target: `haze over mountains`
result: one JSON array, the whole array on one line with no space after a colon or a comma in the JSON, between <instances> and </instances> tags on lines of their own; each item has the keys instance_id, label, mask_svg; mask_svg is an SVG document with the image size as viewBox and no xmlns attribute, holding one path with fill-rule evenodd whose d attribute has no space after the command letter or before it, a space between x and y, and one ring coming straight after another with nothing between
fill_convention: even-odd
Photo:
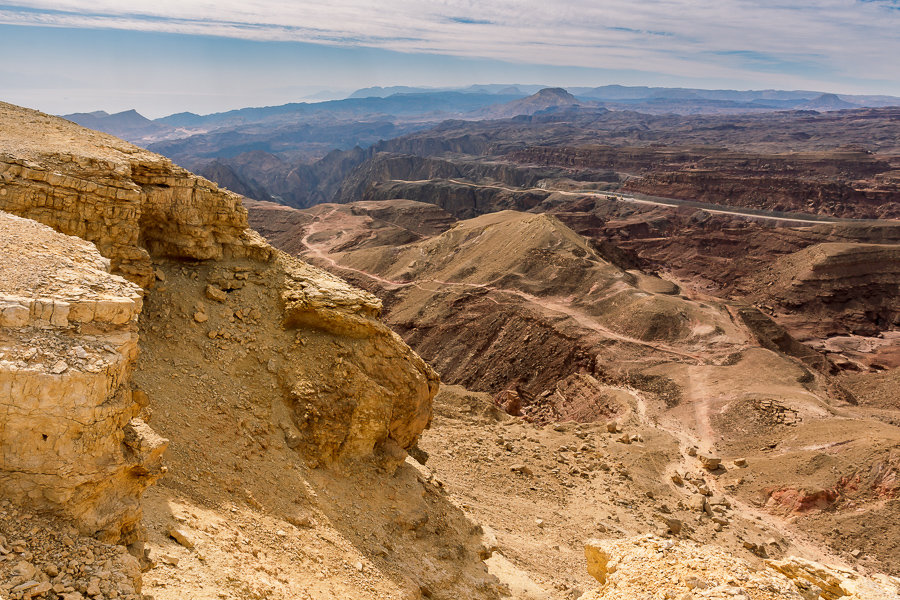
<instances>
[{"instance_id":1,"label":"haze over mountains","mask_svg":"<svg viewBox=\"0 0 900 600\"><path fill-rule=\"evenodd\" d=\"M549 89L544 85L472 85L465 88L429 88L404 86L365 88L356 91L345 99L311 103L294 103L277 106L239 109L206 115L179 113L153 120L147 119L133 110L110 115L103 111L63 115L69 120L116 135L133 142L145 144L165 139L175 139L223 128L238 128L256 124L283 125L312 119L414 119L420 122L435 122L448 118L480 118L532 113L523 104L523 112L515 112L516 105L500 108L503 104L523 99ZM541 108L571 104L603 107L614 110L630 109L653 113L666 112L685 114L731 113L795 109L806 110L833 110L900 105L900 97L872 95L839 95L814 91L754 90L747 91L609 85L597 87L571 87L563 90L567 95L548 102Z\"/></svg>"},{"instance_id":2,"label":"haze over mountains","mask_svg":"<svg viewBox=\"0 0 900 600\"><path fill-rule=\"evenodd\" d=\"M330 199L346 169L356 166L362 157L354 148L368 149L385 141L425 131L445 121L487 121L525 116L569 113L582 123L608 119L632 123L626 127L648 127L647 115L696 115L700 119L731 115L769 114L787 110L829 112L855 108L900 105L900 98L881 96L848 96L809 91L760 90L750 91L618 86L549 88L533 85L508 85L499 84L440 89L402 87L361 89L342 100L246 108L206 115L179 113L150 121L133 110L111 115L101 111L71 114L65 117L79 124L116 135L161 154L238 192L258 200L273 200L300 207ZM666 117L676 126L679 117ZM351 153L330 156L335 151ZM610 111L618 116L603 116Z\"/></svg>"}]
</instances>

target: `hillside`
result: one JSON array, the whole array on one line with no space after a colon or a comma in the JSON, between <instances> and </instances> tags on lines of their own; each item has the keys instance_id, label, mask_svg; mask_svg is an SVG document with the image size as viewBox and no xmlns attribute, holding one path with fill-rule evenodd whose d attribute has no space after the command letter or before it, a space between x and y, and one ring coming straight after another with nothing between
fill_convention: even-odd
<instances>
[{"instance_id":1,"label":"hillside","mask_svg":"<svg viewBox=\"0 0 900 600\"><path fill-rule=\"evenodd\" d=\"M481 110L478 115L484 118L496 119L513 117L521 115L531 115L556 110L561 110L592 106L596 105L591 102L580 101L563 88L545 88L528 97L511 101L503 104L494 105Z\"/></svg>"},{"instance_id":2,"label":"hillside","mask_svg":"<svg viewBox=\"0 0 900 600\"><path fill-rule=\"evenodd\" d=\"M71 250L58 250L67 279L41 290L25 279L10 278L17 260L5 260L3 281L16 287L4 295L4 357L24 356L24 362L4 360L4 377L23 380L43 398L26 421L3 416L4 443L13 446L35 435L45 441L29 464L44 463L47 474L18 474L14 455L7 452L1 480L6 498L71 522L71 536L98 534L103 541L124 543L145 568L144 589L157 597L294 597L302 588L320 596L393 597L428 585L454 596L495 598L492 588L477 583L488 575L475 550L462 551L450 570L437 571L428 566L443 543L470 549L477 541L471 526L438 489L422 494L428 487L402 459L431 419L431 399L438 385L434 373L377 319L381 303L334 277L275 251L248 229L239 198L126 143L32 111L3 104L2 209L34 217L67 232L95 239L105 259L86 241L80 242L89 261L82 267ZM317 584L317 576L291 559L275 579L249 568L242 552L209 553L205 545L211 522L235 524L227 531L258 544L275 537L285 544L306 544L307 535L344 541L318 555L323 570L339 569L349 557L386 569L383 575L363 578L355 568ZM317 495L353 503L373 481L383 481L366 514L381 515L386 502L429 515L430 527L409 538L398 536L392 547L410 557L401 564L382 562L375 547L349 550L364 529L352 516L360 507L330 515L340 504L319 505ZM107 581L100 564L78 573L44 566L38 598L56 586L65 593ZM22 240L5 252L51 248L52 231L15 227ZM37 554L40 526L21 541L25 559L42 565L50 556ZM60 416L69 402L98 418L74 427ZM81 477L77 461L96 461L117 476ZM100 282L69 289L92 268L113 297L99 300ZM20 384L4 387L4 404L21 406L25 399ZM144 424L151 419L169 443L162 471L157 464L166 442ZM8 562L2 577L8 591L21 583ZM182 568L174 576L165 573L183 550L189 553ZM48 196L71 199L62 210L41 203ZM73 455L68 436L93 441ZM140 283L143 289L105 272L110 267ZM142 489L162 476L145 503L140 501ZM130 570L131 590L141 590L140 573ZM387 517L374 517L372 528L389 527ZM57 271L53 266L34 264L45 277ZM282 492L274 495L270 478L277 473ZM23 294L38 294L30 306L17 299ZM246 546L250 562L257 562L259 550ZM259 564L270 571L279 563L274 557ZM230 488L226 506L214 500ZM80 394L86 384L94 391L86 398Z\"/></svg>"},{"instance_id":3,"label":"hillside","mask_svg":"<svg viewBox=\"0 0 900 600\"><path fill-rule=\"evenodd\" d=\"M896 479L898 434L889 409L852 404L827 372L820 370L741 311L753 310L694 293L679 282L641 271L614 247L593 242L551 215L502 210L462 221L431 203L398 200L317 206L307 212L252 202L252 224L310 262L275 249L252 230L242 198L143 149L42 113L0 104L0 404L0 485L4 498L0 519L0 587L9 598L243 599L248 598L616 598L639 576L632 569L662 548L668 560L654 572L665 595L692 589L750 598L890 598L897 595ZM475 389L449 385L387 325L393 325L449 380ZM351 286L338 273L382 296Z\"/></svg>"},{"instance_id":4,"label":"hillside","mask_svg":"<svg viewBox=\"0 0 900 600\"><path fill-rule=\"evenodd\" d=\"M265 235L307 258L378 294L385 302L387 322L441 374L442 380L486 393L507 413L537 424L581 423L585 430L615 419L627 433L612 438L625 445L644 437L641 453L665 452L666 459L634 467L649 480L634 485L660 499L681 485L653 487L649 481L667 481L680 459L690 472L694 451L727 460L745 459L750 466L720 471L717 484L745 514L755 514L768 523L788 515L799 527L787 535L793 544L812 539L838 553L876 539L884 568L895 563L898 548L882 537L884 524L892 522L897 506L880 473L896 470L896 414L854 407L855 399L831 374L831 362L796 340L762 311L744 304L723 302L691 289L670 276L665 279L638 271L604 246L592 243L549 215L501 211L443 226L444 231L409 233L404 241L388 234L409 205L406 199L343 205L324 205L305 211L251 204L251 223ZM488 525L505 516L490 506L500 500L472 478L461 476L458 492L476 501ZM594 478L595 468L576 463L569 473ZM831 448L835 440L848 440L824 459L815 458L822 448ZM449 454L444 441L431 447L442 457ZM580 456L588 466L594 454L582 448ZM467 456L480 456L484 448L467 447ZM866 519L858 519L853 507L865 506ZM866 483L851 488L842 482L855 479ZM670 440L658 448L651 435ZM595 510L604 502L589 494ZM682 522L691 522L663 501ZM534 519L547 509L536 503ZM378 205L378 222L368 217ZM696 485L713 485L703 476ZM731 538L715 538L727 546Z\"/></svg>"}]
</instances>

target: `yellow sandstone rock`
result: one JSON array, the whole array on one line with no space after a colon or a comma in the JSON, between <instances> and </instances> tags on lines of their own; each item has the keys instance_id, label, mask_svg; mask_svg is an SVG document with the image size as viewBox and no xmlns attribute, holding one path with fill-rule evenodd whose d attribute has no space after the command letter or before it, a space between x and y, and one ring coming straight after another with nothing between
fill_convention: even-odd
<instances>
[{"instance_id":1,"label":"yellow sandstone rock","mask_svg":"<svg viewBox=\"0 0 900 600\"><path fill-rule=\"evenodd\" d=\"M138 538L141 492L161 475L161 457L167 443L136 417L141 405L133 396L129 379L137 353L137 317L142 305L142 290L135 285L108 272L109 264L89 242L57 233L38 222L0 213L0 305L5 307L0 327L0 487L3 496L38 510L48 510L73 519L81 531L108 541L132 542Z\"/></svg>"},{"instance_id":2,"label":"yellow sandstone rock","mask_svg":"<svg viewBox=\"0 0 900 600\"><path fill-rule=\"evenodd\" d=\"M318 465L376 456L387 466L399 464L430 422L438 376L380 320L381 301L334 276L274 250L249 228L240 197L173 165L169 160L117 139L38 112L0 103L0 209L26 218L3 215L0 254L0 493L30 508L53 511L73 520L82 532L126 544L139 538L140 493L162 473L161 456L167 444L136 416L149 400L143 392L132 393L130 378L137 352L137 322L146 294L173 294L177 276L150 261L189 260L214 272L205 283L205 297L216 302L216 311L190 310L190 330L209 322L202 337L221 341L226 364L244 350L236 340L248 340L247 322L266 325L274 356L272 396L258 399L262 405L283 402L291 414L291 446ZM152 323L167 343L182 344L171 330L177 319ZM257 306L230 306L247 286L253 287ZM303 353L304 339L316 333L317 353ZM265 284L253 283L249 274L265 272ZM190 297L184 304L196 306L204 291Z\"/></svg>"},{"instance_id":3,"label":"yellow sandstone rock","mask_svg":"<svg viewBox=\"0 0 900 600\"><path fill-rule=\"evenodd\" d=\"M39 221L57 230L95 243L101 254L112 260L112 270L145 287L155 279L149 256L171 256L201 260L251 256L266 257L271 250L247 225L247 217L239 196L172 164L168 159L108 135L87 130L65 120L0 102L0 210Z\"/></svg>"}]
</instances>

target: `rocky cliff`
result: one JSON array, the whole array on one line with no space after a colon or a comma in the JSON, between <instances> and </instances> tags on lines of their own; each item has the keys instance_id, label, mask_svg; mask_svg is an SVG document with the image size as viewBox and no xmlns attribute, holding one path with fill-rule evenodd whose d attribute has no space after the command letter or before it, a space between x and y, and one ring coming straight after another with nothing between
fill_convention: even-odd
<instances>
[{"instance_id":1,"label":"rocky cliff","mask_svg":"<svg viewBox=\"0 0 900 600\"><path fill-rule=\"evenodd\" d=\"M264 257L268 252L247 228L245 212L237 195L221 191L213 184L173 165L169 160L105 134L90 131L64 120L0 102L0 209L44 223L60 231L95 243L101 254L112 260L112 270L141 285L151 282L150 254L202 260L256 254Z\"/></svg>"},{"instance_id":2,"label":"rocky cliff","mask_svg":"<svg viewBox=\"0 0 900 600\"><path fill-rule=\"evenodd\" d=\"M130 378L138 352L137 317L142 305L142 290L135 285L108 273L109 261L101 257L92 243L60 234L35 222L0 212L0 259L3 265L0 281L0 403L3 407L0 430L0 490L3 496L35 510L48 510L71 518L82 532L109 541L136 542L142 492L162 474L161 456L167 444L137 416L147 396L131 387Z\"/></svg>"},{"instance_id":3,"label":"rocky cliff","mask_svg":"<svg viewBox=\"0 0 900 600\"><path fill-rule=\"evenodd\" d=\"M239 197L171 164L168 160L113 138L40 113L4 104L0 108L0 208L27 218L3 216L0 318L2 328L0 444L4 447L0 478L4 494L29 508L48 509L74 521L82 532L125 543L137 540L141 492L162 472L160 458L166 444L135 416L154 397L132 389L131 374L170 369L176 346L202 326L202 339L214 346L220 364L235 364L254 348L253 360L263 360L253 336L265 334L265 362L228 378L241 388L261 372L272 379L258 400L285 417L282 425L291 447L315 465L378 456L395 466L429 422L438 377L379 320L381 301L335 277L275 251L250 229ZM159 364L138 357L138 323L144 333L170 346ZM175 280L184 264L204 273L176 291ZM237 319L242 331L225 331ZM185 391L177 386L166 391L177 396Z\"/></svg>"},{"instance_id":4,"label":"rocky cliff","mask_svg":"<svg viewBox=\"0 0 900 600\"><path fill-rule=\"evenodd\" d=\"M396 153L369 151L371 157L349 171L333 195L333 201L343 203L353 202L366 198L372 187L397 181L411 184L408 189L415 189L415 183L423 185L436 180L451 180L462 179L472 182L482 182L527 188L535 187L541 180L573 175L572 170L551 166L527 166L504 161L453 160ZM607 171L594 171L580 174L583 179L594 181L618 181L617 175ZM428 194L420 192L417 198L427 202ZM372 199L392 199L385 196Z\"/></svg>"},{"instance_id":5,"label":"rocky cliff","mask_svg":"<svg viewBox=\"0 0 900 600\"><path fill-rule=\"evenodd\" d=\"M875 189L842 181L832 181L785 176L759 176L751 174L733 174L720 172L717 168L651 173L628 182L625 190L651 195L784 212L804 212L848 218L877 219L890 219L898 217L896 188Z\"/></svg>"},{"instance_id":6,"label":"rocky cliff","mask_svg":"<svg viewBox=\"0 0 900 600\"><path fill-rule=\"evenodd\" d=\"M657 196L768 210L815 213L850 218L897 218L897 180L890 158L863 152L842 150L815 153L761 154L730 151L722 148L673 146L625 147L586 145L578 147L533 146L511 152L506 158L523 164L556 166L580 170L612 169L628 175L625 190Z\"/></svg>"},{"instance_id":7,"label":"rocky cliff","mask_svg":"<svg viewBox=\"0 0 900 600\"><path fill-rule=\"evenodd\" d=\"M893 244L868 244L837 242L816 244L778 259L759 278L753 297L760 301L764 298L779 305L789 316L795 312L819 317L818 329L828 331L840 331L841 325L847 326L851 332L867 335L876 335L880 331L894 329L900 322L900 246Z\"/></svg>"},{"instance_id":8,"label":"rocky cliff","mask_svg":"<svg viewBox=\"0 0 900 600\"><path fill-rule=\"evenodd\" d=\"M400 181L379 183L367 188L360 198L367 201L382 201L403 198L421 202L433 203L459 219L467 219L502 210L516 210L527 211L541 204L551 193L540 190L508 190L501 187L479 186L452 180L430 180L421 182L404 182Z\"/></svg>"}]
</instances>

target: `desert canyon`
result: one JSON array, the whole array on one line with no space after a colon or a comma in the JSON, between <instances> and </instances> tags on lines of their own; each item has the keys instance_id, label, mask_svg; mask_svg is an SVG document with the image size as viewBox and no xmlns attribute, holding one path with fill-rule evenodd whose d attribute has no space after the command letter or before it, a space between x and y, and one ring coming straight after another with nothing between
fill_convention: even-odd
<instances>
[{"instance_id":1,"label":"desert canyon","mask_svg":"<svg viewBox=\"0 0 900 600\"><path fill-rule=\"evenodd\" d=\"M272 110L271 130L233 114L176 138L169 123L122 130L148 149L56 116L0 102L0 598L77 600L352 599L691 600L895 600L900 597L900 110L886 106L820 111L804 104L779 112L629 110L550 88L525 96L470 99L466 116L423 125L400 117L386 131L353 112L352 147L334 150L319 139L272 151L296 124ZM250 149L216 157L209 149L234 142ZM266 134L269 151L249 147Z\"/></svg>"}]
</instances>

